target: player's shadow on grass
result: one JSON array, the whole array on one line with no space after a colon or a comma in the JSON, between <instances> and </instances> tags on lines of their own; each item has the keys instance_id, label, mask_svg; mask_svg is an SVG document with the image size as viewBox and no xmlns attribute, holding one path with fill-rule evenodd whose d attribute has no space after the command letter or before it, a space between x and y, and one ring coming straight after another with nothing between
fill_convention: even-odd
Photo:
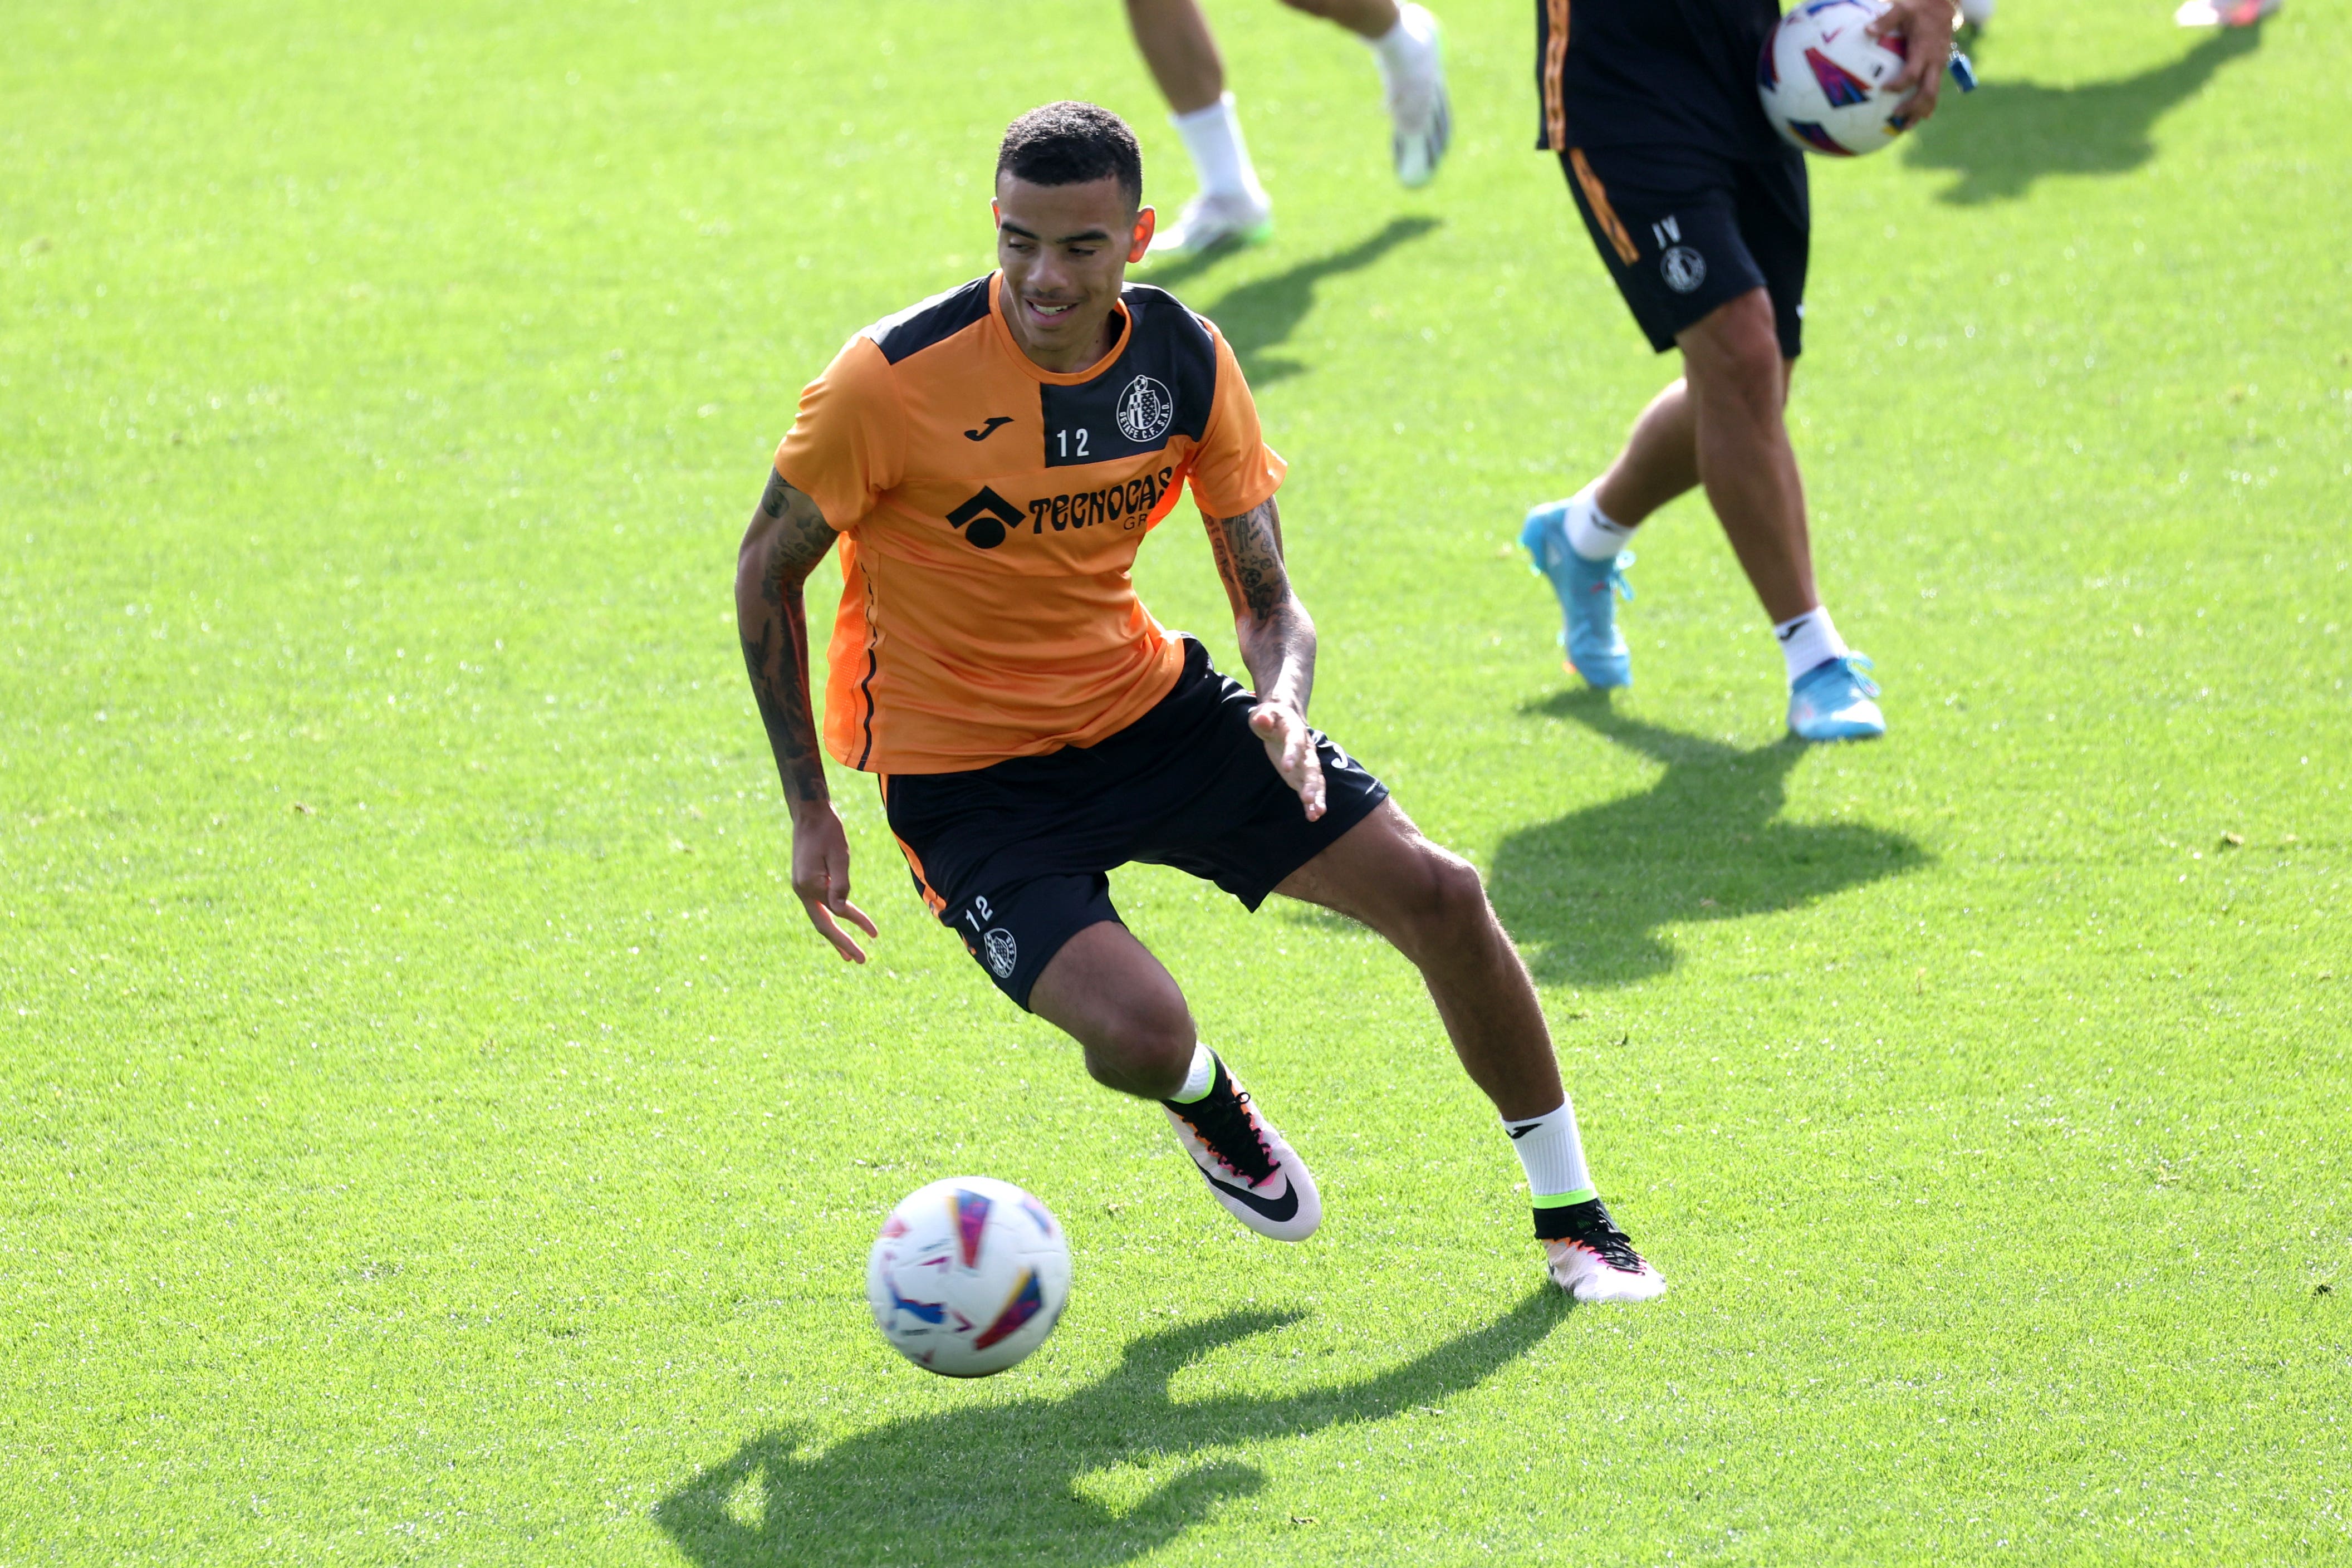
<instances>
[{"instance_id":1,"label":"player's shadow on grass","mask_svg":"<svg viewBox=\"0 0 2352 1568\"><path fill-rule=\"evenodd\" d=\"M1232 1445L1302 1436L1343 1424L1388 1419L1465 1392L1536 1345L1573 1308L1548 1286L1498 1319L1387 1372L1354 1384L1307 1389L1283 1398L1213 1393L1177 1400L1170 1390L1176 1373L1225 1344L1296 1321L1300 1311L1246 1310L1146 1334L1129 1344L1120 1366L1098 1382L1058 1397L1000 1401L976 1387L961 1407L890 1422L803 1458L790 1430L762 1434L656 1504L654 1518L681 1552L703 1568L788 1563L1120 1563L1153 1552L1208 1516L1226 1499L1255 1493L1266 1479L1255 1466L1211 1455Z\"/></svg>"},{"instance_id":2,"label":"player's shadow on grass","mask_svg":"<svg viewBox=\"0 0 2352 1568\"><path fill-rule=\"evenodd\" d=\"M2053 174L2113 174L2135 170L2153 158L2152 128L2163 115L2200 91L2224 63L2259 47L2259 26L2219 29L2172 63L2135 76L2061 88L2027 81L1988 80L1965 100L1948 88L1942 110L1914 133L1905 155L1914 168L1958 171L1962 178L1937 195L1945 203L1974 205L2024 195L2035 179Z\"/></svg>"},{"instance_id":3,"label":"player's shadow on grass","mask_svg":"<svg viewBox=\"0 0 2352 1568\"><path fill-rule=\"evenodd\" d=\"M1595 985L1628 984L1672 968L1676 955L1660 929L1676 923L1734 919L1786 910L1927 863L1927 855L1903 835L1855 824L1805 824L1780 821L1788 775L1810 749L1790 738L1746 751L1618 714L1603 692L1581 689L1559 694L1530 710L1570 718L1665 766L1652 788L1508 835L1497 848L1489 879L1490 897L1540 980Z\"/></svg>"},{"instance_id":4,"label":"player's shadow on grass","mask_svg":"<svg viewBox=\"0 0 2352 1568\"><path fill-rule=\"evenodd\" d=\"M1351 247L1231 289L1211 307L1193 306L1213 321L1231 345L1248 381L1258 389L1303 372L1308 366L1270 352L1282 346L1313 307L1316 286L1325 279L1370 267L1393 248L1440 227L1441 219L1427 215L1393 217L1386 226ZM1215 259L1213 256L1183 260L1140 279L1173 290Z\"/></svg>"}]
</instances>

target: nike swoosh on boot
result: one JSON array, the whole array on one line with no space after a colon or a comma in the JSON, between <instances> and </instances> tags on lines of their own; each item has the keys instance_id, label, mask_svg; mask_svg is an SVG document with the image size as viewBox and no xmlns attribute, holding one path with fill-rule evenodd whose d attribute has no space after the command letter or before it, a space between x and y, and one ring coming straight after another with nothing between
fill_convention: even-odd
<instances>
[{"instance_id":1,"label":"nike swoosh on boot","mask_svg":"<svg viewBox=\"0 0 2352 1568\"><path fill-rule=\"evenodd\" d=\"M1297 1189L1286 1180L1284 1193L1277 1198L1265 1197L1248 1186L1219 1182L1205 1170L1201 1170L1202 1177L1214 1192L1240 1202L1272 1223L1286 1223L1297 1215L1299 1200Z\"/></svg>"}]
</instances>

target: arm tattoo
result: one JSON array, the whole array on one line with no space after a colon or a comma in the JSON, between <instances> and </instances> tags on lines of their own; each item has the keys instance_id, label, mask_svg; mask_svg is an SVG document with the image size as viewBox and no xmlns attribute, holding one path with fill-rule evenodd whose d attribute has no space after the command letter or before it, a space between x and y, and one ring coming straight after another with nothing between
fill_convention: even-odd
<instances>
[{"instance_id":1,"label":"arm tattoo","mask_svg":"<svg viewBox=\"0 0 2352 1568\"><path fill-rule=\"evenodd\" d=\"M835 535L813 500L772 472L740 554L736 590L740 640L753 694L790 805L814 804L828 798L811 695L811 666L803 584L834 542Z\"/></svg>"},{"instance_id":2,"label":"arm tattoo","mask_svg":"<svg viewBox=\"0 0 2352 1568\"><path fill-rule=\"evenodd\" d=\"M1213 556L1234 615L1237 642L1263 700L1289 701L1303 717L1311 689L1316 645L1313 622L1293 591L1284 564L1278 510L1272 499L1239 517L1208 520L1207 530Z\"/></svg>"},{"instance_id":3,"label":"arm tattoo","mask_svg":"<svg viewBox=\"0 0 2352 1568\"><path fill-rule=\"evenodd\" d=\"M782 517L787 508L789 496L793 488L782 479L782 475L772 468L760 502L760 513L772 520Z\"/></svg>"},{"instance_id":4,"label":"arm tattoo","mask_svg":"<svg viewBox=\"0 0 2352 1568\"><path fill-rule=\"evenodd\" d=\"M1272 616L1290 593L1278 537L1278 515L1271 500L1255 510L1234 518L1209 521L1207 531L1215 562L1237 621L1245 615L1263 620Z\"/></svg>"}]
</instances>

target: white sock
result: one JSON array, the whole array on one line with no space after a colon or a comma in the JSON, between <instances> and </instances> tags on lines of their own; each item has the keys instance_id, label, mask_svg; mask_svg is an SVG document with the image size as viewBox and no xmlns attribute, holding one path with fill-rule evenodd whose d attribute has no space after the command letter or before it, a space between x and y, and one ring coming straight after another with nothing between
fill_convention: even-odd
<instances>
[{"instance_id":1,"label":"white sock","mask_svg":"<svg viewBox=\"0 0 2352 1568\"><path fill-rule=\"evenodd\" d=\"M1205 1045L1196 1042L1191 1067L1184 1083L1178 1092L1170 1098L1172 1103L1187 1104L1198 1101L1209 1093L1214 1080L1216 1058Z\"/></svg>"},{"instance_id":2,"label":"white sock","mask_svg":"<svg viewBox=\"0 0 2352 1568\"><path fill-rule=\"evenodd\" d=\"M1784 622L1776 624L1773 630L1780 645L1790 683L1822 662L1847 655L1850 650L1837 633L1826 606L1821 606Z\"/></svg>"},{"instance_id":3,"label":"white sock","mask_svg":"<svg viewBox=\"0 0 2352 1568\"><path fill-rule=\"evenodd\" d=\"M1598 480L1575 496L1566 515L1566 532L1570 548L1582 559L1592 562L1613 560L1623 549L1633 534L1634 527L1618 524L1601 510L1597 500Z\"/></svg>"},{"instance_id":4,"label":"white sock","mask_svg":"<svg viewBox=\"0 0 2352 1568\"><path fill-rule=\"evenodd\" d=\"M1257 179L1240 129L1231 92L1223 94L1217 102L1189 113L1171 116L1192 159L1202 192L1205 195L1244 197L1261 205L1267 200Z\"/></svg>"},{"instance_id":5,"label":"white sock","mask_svg":"<svg viewBox=\"0 0 2352 1568\"><path fill-rule=\"evenodd\" d=\"M1587 1166L1571 1100L1565 1100L1557 1110L1538 1118L1504 1123L1526 1173L1532 1205L1538 1209L1562 1207L1598 1197Z\"/></svg>"},{"instance_id":6,"label":"white sock","mask_svg":"<svg viewBox=\"0 0 2352 1568\"><path fill-rule=\"evenodd\" d=\"M1415 24L1421 19L1414 15L1418 7L1401 4L1398 22L1390 31L1378 38L1366 40L1391 74L1401 74L1425 70L1428 52L1428 39Z\"/></svg>"}]
</instances>

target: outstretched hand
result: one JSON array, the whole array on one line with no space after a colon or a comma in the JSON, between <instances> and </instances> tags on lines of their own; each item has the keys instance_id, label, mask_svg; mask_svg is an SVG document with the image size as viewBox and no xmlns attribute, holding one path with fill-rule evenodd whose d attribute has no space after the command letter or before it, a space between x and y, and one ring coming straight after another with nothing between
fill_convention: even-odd
<instances>
[{"instance_id":1,"label":"outstretched hand","mask_svg":"<svg viewBox=\"0 0 2352 1568\"><path fill-rule=\"evenodd\" d=\"M1326 811L1326 785L1313 736L1303 716L1285 703L1261 700L1252 711L1247 721L1265 745L1268 757L1285 782L1299 795L1307 821L1318 820Z\"/></svg>"},{"instance_id":2,"label":"outstretched hand","mask_svg":"<svg viewBox=\"0 0 2352 1568\"><path fill-rule=\"evenodd\" d=\"M1955 19L1952 0L1888 0L1888 8L1866 27L1873 37L1901 37L1906 64L1887 85L1887 90L1912 94L1902 111L1908 126L1916 126L1935 112L1948 57Z\"/></svg>"},{"instance_id":3,"label":"outstretched hand","mask_svg":"<svg viewBox=\"0 0 2352 1568\"><path fill-rule=\"evenodd\" d=\"M835 918L845 919L872 938L879 935L871 919L849 900L849 853L845 828L829 802L819 802L805 816L795 816L793 833L792 883L813 924L847 962L866 963L866 952Z\"/></svg>"}]
</instances>

